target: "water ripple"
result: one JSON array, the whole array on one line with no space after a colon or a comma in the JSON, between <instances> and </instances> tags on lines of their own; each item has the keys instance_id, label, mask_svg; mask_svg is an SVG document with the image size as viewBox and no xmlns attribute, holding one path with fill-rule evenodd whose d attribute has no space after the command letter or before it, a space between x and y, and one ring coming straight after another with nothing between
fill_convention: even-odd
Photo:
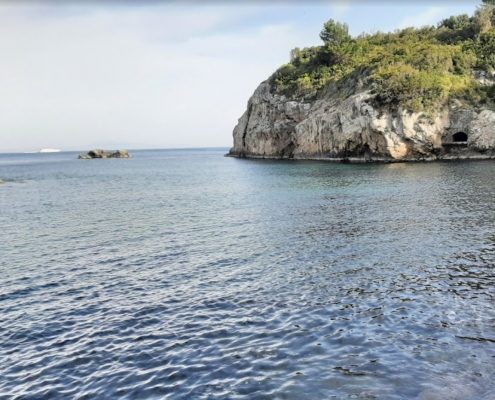
<instances>
[{"instance_id":1,"label":"water ripple","mask_svg":"<svg viewBox=\"0 0 495 400\"><path fill-rule=\"evenodd\" d=\"M489 400L495 398L495 312L492 305L495 298L495 162L377 165L345 165L305 162L244 161L221 157L221 151L137 152L131 162L77 163L72 154L0 156L0 175L14 181L0 188L0 223L2 230L0 269L0 397L19 399L168 399L436 399Z\"/></svg>"}]
</instances>

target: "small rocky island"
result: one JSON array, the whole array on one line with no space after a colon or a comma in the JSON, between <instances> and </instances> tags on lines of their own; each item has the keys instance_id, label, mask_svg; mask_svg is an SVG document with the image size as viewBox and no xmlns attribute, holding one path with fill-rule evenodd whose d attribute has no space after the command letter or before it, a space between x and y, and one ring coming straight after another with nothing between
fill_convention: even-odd
<instances>
[{"instance_id":1,"label":"small rocky island","mask_svg":"<svg viewBox=\"0 0 495 400\"><path fill-rule=\"evenodd\" d=\"M129 158L131 157L128 151L126 150L119 150L111 151L107 150L95 149L96 150L91 150L84 154L79 155L78 158L81 159L96 159L117 158Z\"/></svg>"},{"instance_id":2,"label":"small rocky island","mask_svg":"<svg viewBox=\"0 0 495 400\"><path fill-rule=\"evenodd\" d=\"M290 62L281 67L255 90L233 133L234 144L228 155L251 158L310 159L365 162L370 161L405 161L451 159L486 159L495 157L495 7L492 0L485 0L473 16L463 15L448 18L437 25L419 29L409 28L391 33L364 34L354 38L349 35L347 25L331 20L325 24L320 36L323 46L292 50Z\"/></svg>"}]
</instances>

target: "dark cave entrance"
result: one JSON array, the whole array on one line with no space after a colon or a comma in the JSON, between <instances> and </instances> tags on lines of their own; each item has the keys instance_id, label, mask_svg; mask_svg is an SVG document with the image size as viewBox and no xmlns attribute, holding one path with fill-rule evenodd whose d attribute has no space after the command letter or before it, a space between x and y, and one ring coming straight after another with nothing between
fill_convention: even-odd
<instances>
[{"instance_id":1,"label":"dark cave entrance","mask_svg":"<svg viewBox=\"0 0 495 400\"><path fill-rule=\"evenodd\" d=\"M463 143L467 142L468 138L468 135L464 132L458 132L454 134L453 133L452 139L454 143Z\"/></svg>"}]
</instances>

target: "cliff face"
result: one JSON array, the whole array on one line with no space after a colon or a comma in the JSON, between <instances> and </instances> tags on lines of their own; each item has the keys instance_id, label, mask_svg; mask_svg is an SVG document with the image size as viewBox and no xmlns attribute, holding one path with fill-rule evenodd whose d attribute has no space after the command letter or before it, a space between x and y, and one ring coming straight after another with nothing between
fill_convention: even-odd
<instances>
[{"instance_id":1,"label":"cliff face","mask_svg":"<svg viewBox=\"0 0 495 400\"><path fill-rule=\"evenodd\" d=\"M375 106L373 94L358 79L346 88L332 86L312 99L291 99L274 91L269 80L261 83L249 100L247 109L233 131L234 145L229 154L240 157L261 158L327 159L345 161L401 161L476 158L495 158L495 111L466 105L454 99L442 108L429 113L411 112L398 108L394 110Z\"/></svg>"}]
</instances>

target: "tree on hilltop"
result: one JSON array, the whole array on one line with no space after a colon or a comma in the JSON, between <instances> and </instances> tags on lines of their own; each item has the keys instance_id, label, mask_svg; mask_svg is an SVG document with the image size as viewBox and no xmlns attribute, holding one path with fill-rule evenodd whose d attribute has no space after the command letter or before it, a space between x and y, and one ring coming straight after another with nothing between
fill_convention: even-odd
<instances>
[{"instance_id":1,"label":"tree on hilltop","mask_svg":"<svg viewBox=\"0 0 495 400\"><path fill-rule=\"evenodd\" d=\"M330 18L324 25L320 35L321 40L328 46L339 45L343 44L350 41L351 37L349 33L348 24L338 22Z\"/></svg>"}]
</instances>

